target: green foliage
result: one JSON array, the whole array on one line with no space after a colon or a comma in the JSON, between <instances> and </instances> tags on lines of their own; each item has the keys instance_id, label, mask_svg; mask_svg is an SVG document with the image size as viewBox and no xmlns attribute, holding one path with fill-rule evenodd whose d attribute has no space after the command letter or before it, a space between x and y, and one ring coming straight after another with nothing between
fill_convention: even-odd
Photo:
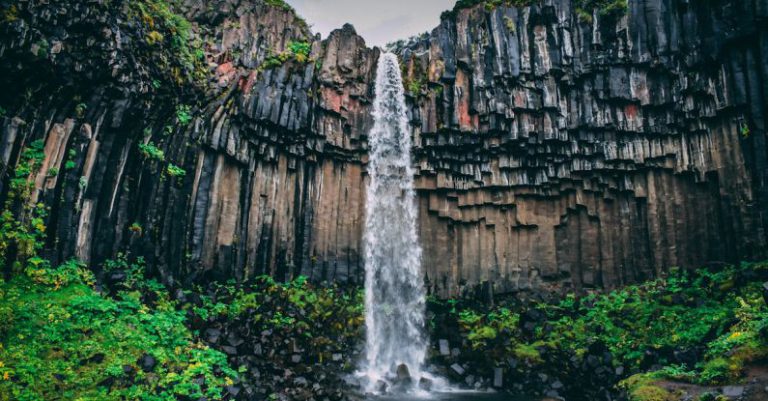
<instances>
[{"instance_id":1,"label":"green foliage","mask_svg":"<svg viewBox=\"0 0 768 401\"><path fill-rule=\"evenodd\" d=\"M306 63L309 59L309 55L311 51L311 44L307 42L301 42L291 41L288 45L288 50L299 63Z\"/></svg>"},{"instance_id":2,"label":"green foliage","mask_svg":"<svg viewBox=\"0 0 768 401\"><path fill-rule=\"evenodd\" d=\"M145 143L147 144L140 143L138 146L140 151L144 158L156 161L165 161L165 156L164 152L160 149L152 142Z\"/></svg>"},{"instance_id":3,"label":"green foliage","mask_svg":"<svg viewBox=\"0 0 768 401\"><path fill-rule=\"evenodd\" d=\"M137 235L141 236L143 232L143 228L138 222L134 222L128 227L129 231Z\"/></svg>"},{"instance_id":4,"label":"green foliage","mask_svg":"<svg viewBox=\"0 0 768 401\"><path fill-rule=\"evenodd\" d=\"M202 306L189 306L190 310L196 315L205 320L215 319L234 320L245 314L254 322L253 330L277 330L287 337L304 338L309 345L304 354L321 360L331 358L331 354L342 344L354 344L361 338L364 324L362 291L342 289L336 286L316 287L309 283L306 277L300 276L287 283L278 283L269 276L257 277L251 286L237 288L231 284L218 285L213 296L202 296Z\"/></svg>"},{"instance_id":5,"label":"green foliage","mask_svg":"<svg viewBox=\"0 0 768 401\"><path fill-rule=\"evenodd\" d=\"M300 64L304 64L315 61L310 56L311 50L311 46L310 42L292 41L287 44L286 50L280 53L269 55L259 67L262 70L272 69L280 66L291 60L293 60Z\"/></svg>"},{"instance_id":6,"label":"green foliage","mask_svg":"<svg viewBox=\"0 0 768 401\"><path fill-rule=\"evenodd\" d=\"M741 125L740 132L743 138L747 138L750 136L751 132L751 131L748 124L747 125L746 123Z\"/></svg>"},{"instance_id":7,"label":"green foliage","mask_svg":"<svg viewBox=\"0 0 768 401\"><path fill-rule=\"evenodd\" d=\"M441 15L441 19L455 18L459 11L477 6L482 4L486 10L492 10L497 7L501 6L514 7L524 7L533 4L536 0L458 0L450 11L444 11Z\"/></svg>"},{"instance_id":8,"label":"green foliage","mask_svg":"<svg viewBox=\"0 0 768 401\"><path fill-rule=\"evenodd\" d=\"M6 116L7 114L7 110L1 106L0 107L0 118L2 118Z\"/></svg>"},{"instance_id":9,"label":"green foliage","mask_svg":"<svg viewBox=\"0 0 768 401\"><path fill-rule=\"evenodd\" d=\"M176 119L179 124L183 125L187 125L192 121L193 117L191 113L191 106L182 104L177 106L176 111Z\"/></svg>"},{"instance_id":10,"label":"green foliage","mask_svg":"<svg viewBox=\"0 0 768 401\"><path fill-rule=\"evenodd\" d=\"M473 350L492 358L495 364L502 363L511 356L527 362L529 366L552 362L542 358L543 350L549 355L583 355L595 343L604 344L612 354L615 365L626 367L628 372L641 372L645 367L657 364L664 368L642 377L648 380L670 379L703 384L718 384L731 383L739 379L746 365L768 358L768 309L763 298L761 284L768 275L768 263L757 263L725 268L715 271L700 269L695 271L673 270L668 277L629 287L606 294L593 294L579 298L571 294L556 303L534 305L529 308L544 316L525 332L521 326L521 315L502 305L487 310L448 302L443 304L451 307L449 314L455 316L458 328ZM693 349L703 347L707 350L694 366L674 365L664 358L662 350ZM636 399L651 400L662 394L655 389L643 388Z\"/></svg>"},{"instance_id":11,"label":"green foliage","mask_svg":"<svg viewBox=\"0 0 768 401\"><path fill-rule=\"evenodd\" d=\"M0 285L0 316L11 317L0 322L0 395L1 401L108 400L175 400L187 397L215 400L222 399L223 387L233 383L238 374L227 366L226 356L196 342L184 325L185 315L166 297L162 297L151 307L141 302L140 292L127 287L114 299L105 297L92 290L93 275L73 260L54 270L47 266L31 269L27 273ZM145 353L157 359L157 366L150 371L144 372L138 362ZM128 262L118 261L115 265L122 266Z\"/></svg>"},{"instance_id":12,"label":"green foliage","mask_svg":"<svg viewBox=\"0 0 768 401\"><path fill-rule=\"evenodd\" d=\"M45 157L43 140L34 140L23 150L10 181L10 187L3 211L0 215L0 264L7 265L11 261L13 271L18 272L24 269L29 261L37 256L38 251L42 249L45 236L47 209L42 203L34 204L29 201L34 187L34 178L39 171ZM15 249L16 254L12 256L13 260L9 260L9 251Z\"/></svg>"},{"instance_id":13,"label":"green foliage","mask_svg":"<svg viewBox=\"0 0 768 401\"><path fill-rule=\"evenodd\" d=\"M415 79L409 82L408 81L407 89L411 94L416 95L420 94L424 85L424 82L418 79Z\"/></svg>"},{"instance_id":14,"label":"green foliage","mask_svg":"<svg viewBox=\"0 0 768 401\"><path fill-rule=\"evenodd\" d=\"M173 10L173 3L165 0L139 0L129 2L129 10L127 16L138 23L145 33L144 40L147 44L145 58L147 63L155 67L155 76L151 80L151 86L155 89L159 89L161 80L173 82L178 85L190 83L203 83L209 73L205 58L202 41L194 35L191 23L183 16Z\"/></svg>"},{"instance_id":15,"label":"green foliage","mask_svg":"<svg viewBox=\"0 0 768 401\"><path fill-rule=\"evenodd\" d=\"M597 10L600 16L615 16L627 14L628 6L628 0L574 0L575 11L581 19L588 22L592 22L592 10ZM487 10L492 10L497 7L501 6L524 7L532 5L537 0L458 0L452 10L443 12L440 19L447 19L454 18L459 11L481 5ZM516 30L513 21L505 19L508 30L512 32Z\"/></svg>"},{"instance_id":16,"label":"green foliage","mask_svg":"<svg viewBox=\"0 0 768 401\"><path fill-rule=\"evenodd\" d=\"M83 118L87 109L87 105L84 103L80 103L75 106L75 113L78 118Z\"/></svg>"},{"instance_id":17,"label":"green foliage","mask_svg":"<svg viewBox=\"0 0 768 401\"><path fill-rule=\"evenodd\" d=\"M176 178L182 178L186 175L186 171L184 169L177 166L173 164L169 164L166 170L169 176Z\"/></svg>"},{"instance_id":18,"label":"green foliage","mask_svg":"<svg viewBox=\"0 0 768 401\"><path fill-rule=\"evenodd\" d=\"M593 10L597 10L599 16L618 16L626 14L628 9L628 0L574 0L575 9L580 18L585 21L591 23L592 21Z\"/></svg>"},{"instance_id":19,"label":"green foliage","mask_svg":"<svg viewBox=\"0 0 768 401\"><path fill-rule=\"evenodd\" d=\"M287 11L293 11L293 8L287 3L283 0L265 0L265 3L271 6L275 7L280 8Z\"/></svg>"}]
</instances>

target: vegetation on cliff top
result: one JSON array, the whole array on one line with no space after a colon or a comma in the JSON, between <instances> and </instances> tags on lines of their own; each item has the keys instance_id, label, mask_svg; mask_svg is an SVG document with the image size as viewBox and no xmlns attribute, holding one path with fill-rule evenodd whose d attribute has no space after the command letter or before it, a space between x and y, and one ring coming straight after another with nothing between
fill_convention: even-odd
<instances>
[{"instance_id":1,"label":"vegetation on cliff top","mask_svg":"<svg viewBox=\"0 0 768 401\"><path fill-rule=\"evenodd\" d=\"M591 21L592 19L593 10L597 10L598 14L602 16L618 15L622 15L626 13L628 8L628 0L574 0L573 2L576 12L582 20ZM441 14L441 19L454 18L460 10L469 8L483 4L486 10L491 10L499 6L514 7L526 7L540 2L540 0L458 0L452 9Z\"/></svg>"}]
</instances>

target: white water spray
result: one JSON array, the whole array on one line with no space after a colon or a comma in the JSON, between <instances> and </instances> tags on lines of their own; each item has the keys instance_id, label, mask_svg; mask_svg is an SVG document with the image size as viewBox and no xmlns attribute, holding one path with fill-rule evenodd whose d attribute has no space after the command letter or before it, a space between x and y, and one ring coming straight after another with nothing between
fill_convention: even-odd
<instances>
[{"instance_id":1,"label":"white water spray","mask_svg":"<svg viewBox=\"0 0 768 401\"><path fill-rule=\"evenodd\" d=\"M427 341L424 331L425 315L425 293L421 271L421 251L416 232L417 215L413 185L413 170L411 166L411 138L407 119L403 85L397 58L392 54L383 54L378 63L374 109L374 126L369 135L370 154L368 170L370 181L367 193L365 234L364 238L366 257L365 261L366 353L366 363L361 374L367 377L368 391L377 391L382 381L390 385L394 383L398 366L407 365L413 387L426 374L422 371L426 355Z\"/></svg>"}]
</instances>

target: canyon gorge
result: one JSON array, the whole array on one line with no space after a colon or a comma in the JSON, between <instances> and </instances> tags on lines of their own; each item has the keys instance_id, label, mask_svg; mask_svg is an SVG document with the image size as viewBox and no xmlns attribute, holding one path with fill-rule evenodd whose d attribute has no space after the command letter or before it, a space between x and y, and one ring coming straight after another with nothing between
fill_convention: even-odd
<instances>
[{"instance_id":1,"label":"canyon gorge","mask_svg":"<svg viewBox=\"0 0 768 401\"><path fill-rule=\"evenodd\" d=\"M768 94L768 1L631 0L626 11L583 13L572 0L544 0L471 6L446 13L434 31L393 45L403 70L413 145L413 164L423 268L429 292L441 296L502 294L529 290L614 288L652 278L674 266L691 267L767 257L768 201L766 122ZM162 21L156 2L68 1L26 0L4 5L0 38L0 137L0 195L14 209L25 203L46 205L44 254L55 263L74 257L95 266L123 251L142 256L166 283L190 284L210 279L247 281L265 273L281 280L303 275L314 281L362 282L368 154L377 63L384 51L369 47L349 24L322 38L281 2L254 0L180 1L176 9L189 23ZM29 201L12 198L13 173L34 143L46 156L32 173L34 185Z\"/></svg>"}]
</instances>

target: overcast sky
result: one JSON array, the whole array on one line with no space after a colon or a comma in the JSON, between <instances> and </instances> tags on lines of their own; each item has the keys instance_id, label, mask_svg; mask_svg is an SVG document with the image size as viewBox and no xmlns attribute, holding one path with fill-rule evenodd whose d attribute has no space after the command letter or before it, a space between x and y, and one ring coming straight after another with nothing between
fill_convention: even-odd
<instances>
[{"instance_id":1,"label":"overcast sky","mask_svg":"<svg viewBox=\"0 0 768 401\"><path fill-rule=\"evenodd\" d=\"M348 22L354 25L358 34L364 37L368 46L378 45L382 46L389 42L406 38L426 31L430 31L439 24L439 17L442 11L452 8L456 0L287 0L312 27L313 32L320 32L325 38L331 30L338 28Z\"/></svg>"}]
</instances>

